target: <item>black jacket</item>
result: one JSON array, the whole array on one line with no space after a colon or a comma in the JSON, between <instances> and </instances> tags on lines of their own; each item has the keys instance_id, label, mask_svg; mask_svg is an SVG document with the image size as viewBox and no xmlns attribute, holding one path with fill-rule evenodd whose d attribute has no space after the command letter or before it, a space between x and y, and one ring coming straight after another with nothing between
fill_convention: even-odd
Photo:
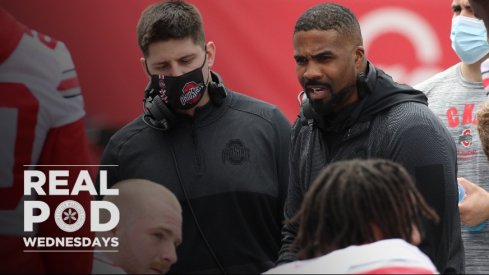
<instances>
[{"instance_id":1,"label":"black jacket","mask_svg":"<svg viewBox=\"0 0 489 275\"><path fill-rule=\"evenodd\" d=\"M283 211L288 181L288 152L290 136L290 123L276 107L244 95L227 90L227 95L220 106L210 103L196 110L194 118L179 116L176 125L168 131L157 131L147 126L140 117L123 128L112 137L103 155L102 164L115 164L119 167L107 167L109 186L123 179L138 178L152 180L169 188L179 198L183 211L183 242L177 249L178 261L169 272L182 274L195 273L216 273L220 272L201 236L182 190L182 184L187 191L189 199L203 233L227 273L260 273L272 267L277 258L280 245L280 230L282 225Z\"/></svg>"},{"instance_id":2,"label":"black jacket","mask_svg":"<svg viewBox=\"0 0 489 275\"><path fill-rule=\"evenodd\" d=\"M332 117L324 118L308 116L309 112L302 107L300 115L293 126L289 161L290 173L289 189L285 212L285 219L292 218L300 207L305 193L323 167L334 161L358 158L380 158L389 159L402 164L415 180L417 187L431 207L435 209L441 220L436 226L425 222L425 239L420 247L432 260L441 273L460 273L464 271L464 254L461 236L457 199L457 179L456 148L448 132L429 109L424 94L406 85L398 84L382 71L369 64L369 70L365 79L358 82L359 100ZM283 239L278 264L294 260L296 256L289 248L297 232L297 225L289 224L282 228Z\"/></svg>"}]
</instances>

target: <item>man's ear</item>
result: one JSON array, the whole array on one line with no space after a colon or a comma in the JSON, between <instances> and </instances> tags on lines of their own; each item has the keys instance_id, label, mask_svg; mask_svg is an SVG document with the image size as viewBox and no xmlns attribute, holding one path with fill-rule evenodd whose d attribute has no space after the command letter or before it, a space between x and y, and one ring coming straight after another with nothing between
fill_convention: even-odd
<instances>
[{"instance_id":1,"label":"man's ear","mask_svg":"<svg viewBox=\"0 0 489 275\"><path fill-rule=\"evenodd\" d=\"M151 76L148 70L147 63L146 64L146 59L143 57L141 57L140 60L141 64L144 74L148 76L148 78L151 78Z\"/></svg>"},{"instance_id":2,"label":"man's ear","mask_svg":"<svg viewBox=\"0 0 489 275\"><path fill-rule=\"evenodd\" d=\"M421 233L417 227L413 224L412 229L412 233L410 243L416 246L420 244L422 240Z\"/></svg>"},{"instance_id":3,"label":"man's ear","mask_svg":"<svg viewBox=\"0 0 489 275\"><path fill-rule=\"evenodd\" d=\"M213 41L209 41L208 43L207 41L206 47L207 61L209 68L212 67L215 59L216 49L215 43Z\"/></svg>"},{"instance_id":4,"label":"man's ear","mask_svg":"<svg viewBox=\"0 0 489 275\"><path fill-rule=\"evenodd\" d=\"M357 46L355 50L355 66L357 70L357 71L361 71L365 62L365 51L363 46Z\"/></svg>"},{"instance_id":5,"label":"man's ear","mask_svg":"<svg viewBox=\"0 0 489 275\"><path fill-rule=\"evenodd\" d=\"M383 239L384 237L381 230L380 229L375 223L371 222L370 225L374 236L374 241L378 241Z\"/></svg>"}]
</instances>

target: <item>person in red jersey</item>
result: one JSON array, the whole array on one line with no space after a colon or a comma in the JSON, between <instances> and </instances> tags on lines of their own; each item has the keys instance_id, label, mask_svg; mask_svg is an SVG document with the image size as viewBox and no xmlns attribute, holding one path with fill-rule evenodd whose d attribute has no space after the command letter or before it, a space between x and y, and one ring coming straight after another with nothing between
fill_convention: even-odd
<instances>
[{"instance_id":1,"label":"person in red jersey","mask_svg":"<svg viewBox=\"0 0 489 275\"><path fill-rule=\"evenodd\" d=\"M0 256L3 260L0 266L0 273L87 273L91 271L92 253L87 251L75 253L60 252L48 253L41 248L34 247L32 252L27 249L23 237L93 237L89 230L89 222L75 232L67 233L58 228L54 220L54 211L59 204L66 200L74 200L81 204L87 212L86 221L90 221L89 214L89 204L92 196L87 192L81 192L75 196L37 196L34 191L32 196L24 196L24 170L42 170L46 175L50 169L69 170L68 188L74 183L80 170L87 168L73 165L86 165L91 163L88 150L88 144L83 123L84 111L83 100L76 73L70 54L64 43L33 30L18 21L4 9L0 8L0 95L0 186ZM35 225L32 232L25 232L24 227L24 201L42 200L50 207L51 215L46 221ZM64 167L52 167L60 164ZM49 191L45 183L44 190Z\"/></svg>"}]
</instances>

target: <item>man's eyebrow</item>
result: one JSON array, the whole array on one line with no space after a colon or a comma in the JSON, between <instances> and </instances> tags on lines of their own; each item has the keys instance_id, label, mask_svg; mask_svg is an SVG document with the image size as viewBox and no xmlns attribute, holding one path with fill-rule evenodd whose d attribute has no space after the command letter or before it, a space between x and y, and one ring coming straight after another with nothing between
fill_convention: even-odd
<instances>
[{"instance_id":1,"label":"man's eyebrow","mask_svg":"<svg viewBox=\"0 0 489 275\"><path fill-rule=\"evenodd\" d=\"M315 58L323 56L330 56L334 55L332 51L328 50L326 50L321 52L320 52L314 55L312 55L312 58Z\"/></svg>"},{"instance_id":2,"label":"man's eyebrow","mask_svg":"<svg viewBox=\"0 0 489 275\"><path fill-rule=\"evenodd\" d=\"M178 58L177 60L181 60L189 58L192 58L196 56L196 54L192 53L193 54L189 54ZM163 61L158 61L152 64L155 65L159 65L169 63L168 59Z\"/></svg>"},{"instance_id":3,"label":"man's eyebrow","mask_svg":"<svg viewBox=\"0 0 489 275\"><path fill-rule=\"evenodd\" d=\"M177 59L180 60L194 57L197 55L193 53L191 54L190 54L183 56Z\"/></svg>"},{"instance_id":4,"label":"man's eyebrow","mask_svg":"<svg viewBox=\"0 0 489 275\"><path fill-rule=\"evenodd\" d=\"M158 62L153 63L150 65L154 66L166 64L169 62L167 61L160 61Z\"/></svg>"},{"instance_id":5,"label":"man's eyebrow","mask_svg":"<svg viewBox=\"0 0 489 275\"><path fill-rule=\"evenodd\" d=\"M174 232L167 228L163 226L160 226L156 228L156 231L162 231L167 235L171 236L175 236ZM177 238L176 242L179 244L183 243L181 238Z\"/></svg>"},{"instance_id":6,"label":"man's eyebrow","mask_svg":"<svg viewBox=\"0 0 489 275\"><path fill-rule=\"evenodd\" d=\"M158 227L154 228L154 230L166 232L164 233L172 233L170 229L164 226L156 226Z\"/></svg>"},{"instance_id":7,"label":"man's eyebrow","mask_svg":"<svg viewBox=\"0 0 489 275\"><path fill-rule=\"evenodd\" d=\"M312 59L317 58L321 56L331 56L335 54L333 52L329 50L325 50L325 51L320 52L311 56ZM294 55L294 57L295 59L300 58L305 58L305 56L300 54L298 54Z\"/></svg>"},{"instance_id":8,"label":"man's eyebrow","mask_svg":"<svg viewBox=\"0 0 489 275\"><path fill-rule=\"evenodd\" d=\"M303 58L306 56L300 54L296 54L292 57L294 57L294 59Z\"/></svg>"}]
</instances>

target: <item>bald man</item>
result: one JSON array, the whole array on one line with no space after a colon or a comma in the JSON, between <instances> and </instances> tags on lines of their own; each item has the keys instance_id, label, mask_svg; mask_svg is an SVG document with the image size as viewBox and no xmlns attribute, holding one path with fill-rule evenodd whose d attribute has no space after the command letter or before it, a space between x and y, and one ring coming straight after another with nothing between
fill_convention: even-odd
<instances>
[{"instance_id":1,"label":"bald man","mask_svg":"<svg viewBox=\"0 0 489 275\"><path fill-rule=\"evenodd\" d=\"M147 180L137 179L128 179L115 184L112 189L119 189L119 196L105 196L104 200L114 203L118 207L120 214L119 224L111 231L98 233L98 237L117 237L119 242L118 253L107 253L97 252L94 259L93 273L114 273L159 274L166 273L177 260L175 248L181 243L182 209L175 195L162 185ZM101 222L108 221L107 213L101 212Z\"/></svg>"}]
</instances>

